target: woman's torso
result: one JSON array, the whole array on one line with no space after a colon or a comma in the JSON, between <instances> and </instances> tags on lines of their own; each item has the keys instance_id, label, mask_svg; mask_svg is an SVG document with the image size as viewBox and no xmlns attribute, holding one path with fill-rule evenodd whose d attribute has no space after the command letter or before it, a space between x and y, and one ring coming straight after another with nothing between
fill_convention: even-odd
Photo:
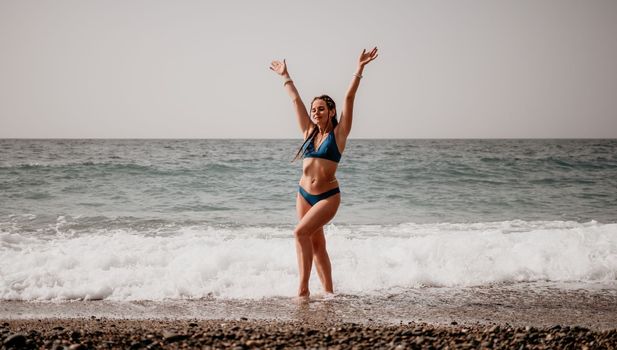
<instances>
[{"instance_id":1,"label":"woman's torso","mask_svg":"<svg viewBox=\"0 0 617 350\"><path fill-rule=\"evenodd\" d=\"M300 185L308 192L312 194L319 194L339 186L335 176L338 165L337 161L341 156L345 147L346 140L338 133L338 128L335 128L317 144L311 144L314 140L305 147L304 155L307 155L307 149L310 157L303 158L303 174L300 180Z\"/></svg>"}]
</instances>

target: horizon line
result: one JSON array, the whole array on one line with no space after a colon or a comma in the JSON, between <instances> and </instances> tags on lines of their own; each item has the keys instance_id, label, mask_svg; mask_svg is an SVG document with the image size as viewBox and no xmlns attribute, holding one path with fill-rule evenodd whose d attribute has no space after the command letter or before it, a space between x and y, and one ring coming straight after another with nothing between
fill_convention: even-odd
<instances>
[{"instance_id":1,"label":"horizon line","mask_svg":"<svg viewBox=\"0 0 617 350\"><path fill-rule=\"evenodd\" d=\"M51 137L5 137L0 137L0 140L265 140L302 140L302 138L225 138L217 137L195 138L171 138L149 137L137 137L133 138L119 137L86 137L82 138L76 137L63 137L59 138ZM387 138L356 138L352 137L353 140L617 140L617 137L431 137Z\"/></svg>"}]
</instances>

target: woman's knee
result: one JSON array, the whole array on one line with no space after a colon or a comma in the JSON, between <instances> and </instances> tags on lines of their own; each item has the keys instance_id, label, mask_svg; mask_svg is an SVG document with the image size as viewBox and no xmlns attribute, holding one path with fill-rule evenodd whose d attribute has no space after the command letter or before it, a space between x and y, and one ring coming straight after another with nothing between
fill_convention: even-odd
<instances>
[{"instance_id":1,"label":"woman's knee","mask_svg":"<svg viewBox=\"0 0 617 350\"><path fill-rule=\"evenodd\" d=\"M296 227L294 230L294 236L297 238L311 237L310 236L312 232L310 232L306 229L301 227Z\"/></svg>"}]
</instances>

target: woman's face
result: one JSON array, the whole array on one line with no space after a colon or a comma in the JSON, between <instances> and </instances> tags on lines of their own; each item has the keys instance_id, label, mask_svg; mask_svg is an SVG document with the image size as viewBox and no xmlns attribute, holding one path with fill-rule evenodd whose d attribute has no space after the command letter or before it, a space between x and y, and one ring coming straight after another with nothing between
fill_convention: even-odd
<instances>
[{"instance_id":1,"label":"woman's face","mask_svg":"<svg viewBox=\"0 0 617 350\"><path fill-rule=\"evenodd\" d=\"M311 109L311 116L314 122L322 125L327 123L330 118L334 115L334 111L329 111L325 101L320 99L316 99L312 104Z\"/></svg>"}]
</instances>

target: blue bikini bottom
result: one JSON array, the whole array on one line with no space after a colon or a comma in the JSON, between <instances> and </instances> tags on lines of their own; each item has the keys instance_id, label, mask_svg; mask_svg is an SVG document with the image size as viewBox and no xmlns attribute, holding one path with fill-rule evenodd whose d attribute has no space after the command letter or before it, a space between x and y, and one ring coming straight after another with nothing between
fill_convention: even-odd
<instances>
[{"instance_id":1,"label":"blue bikini bottom","mask_svg":"<svg viewBox=\"0 0 617 350\"><path fill-rule=\"evenodd\" d=\"M332 189L320 194L316 195L311 194L306 191L300 186L299 187L299 192L302 197L312 206L313 206L320 201L327 198L332 196L338 193L340 193L340 191L339 187Z\"/></svg>"}]
</instances>

